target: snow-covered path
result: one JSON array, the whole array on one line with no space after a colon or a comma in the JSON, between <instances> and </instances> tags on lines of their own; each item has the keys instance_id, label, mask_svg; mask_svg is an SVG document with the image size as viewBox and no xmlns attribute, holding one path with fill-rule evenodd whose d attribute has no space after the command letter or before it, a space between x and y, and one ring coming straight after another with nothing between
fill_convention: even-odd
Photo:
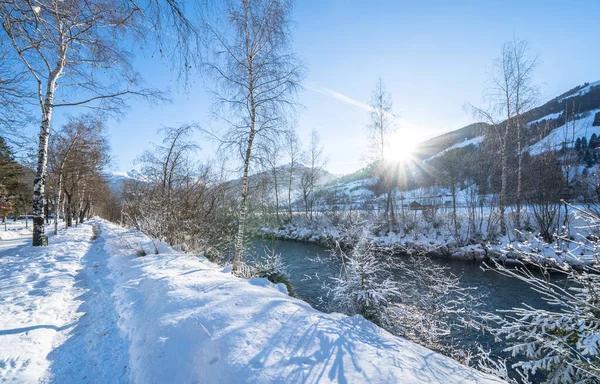
<instances>
[{"instance_id":1,"label":"snow-covered path","mask_svg":"<svg viewBox=\"0 0 600 384\"><path fill-rule=\"evenodd\" d=\"M50 364L46 356L56 345L60 344L77 319L78 296L81 290L75 286L75 279L81 267L80 261L90 246L91 226L85 225L71 230L68 236L52 238L52 247L31 247L29 238L24 237L1 242L0 251L0 383L8 382L23 383L36 382L45 376Z\"/></svg>"},{"instance_id":2,"label":"snow-covered path","mask_svg":"<svg viewBox=\"0 0 600 384\"><path fill-rule=\"evenodd\" d=\"M33 248L25 244L0 249L0 382L35 383L329 383L497 383L501 381L479 373L418 345L393 336L361 318L318 312L302 301L291 298L265 279L239 279L202 257L177 253L166 245L154 243L143 234L98 220L69 230L67 234L53 240L48 248ZM91 224L97 224L101 230L99 238L92 242ZM141 246L149 255L137 258L136 252Z\"/></svg>"},{"instance_id":3,"label":"snow-covered path","mask_svg":"<svg viewBox=\"0 0 600 384\"><path fill-rule=\"evenodd\" d=\"M114 282L109 276L108 259L104 250L105 238L99 237L80 260L82 268L75 278L75 286L81 290L81 294L76 298L81 304L77 310L82 315L70 330L67 340L51 352L48 356L51 363L47 381L53 383L108 383L115 384L128 382L128 344L121 336L117 325L118 317L114 307L114 300L112 296L114 289Z\"/></svg>"}]
</instances>

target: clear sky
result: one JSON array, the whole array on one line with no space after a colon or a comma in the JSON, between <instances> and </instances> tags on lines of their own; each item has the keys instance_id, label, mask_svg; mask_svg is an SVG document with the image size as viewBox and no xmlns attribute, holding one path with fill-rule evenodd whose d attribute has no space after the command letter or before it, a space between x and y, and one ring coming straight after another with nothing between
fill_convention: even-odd
<instances>
[{"instance_id":1,"label":"clear sky","mask_svg":"<svg viewBox=\"0 0 600 384\"><path fill-rule=\"evenodd\" d=\"M299 116L298 127L301 139L307 142L311 130L316 129L320 134L329 158L328 170L339 174L352 172L365 165L361 158L366 146L365 125L368 119L367 111L360 105L368 103L377 78L382 77L393 97L394 111L407 123L403 128L411 136L423 139L467 125L474 120L463 108L466 102L479 104L486 85L486 74L504 42L516 36L529 42L532 53L539 54L540 63L535 79L542 87L542 103L583 82L600 80L600 0L444 1L397 1L304 0L296 2L294 13L294 49L305 62L309 71L299 100L304 106ZM135 60L148 85L173 89L173 104L150 107L141 102L133 102L125 120L108 122L115 161L115 170L126 171L134 167L132 160L156 140L156 129L160 126L196 121L205 126L217 126L221 123L210 119L211 98L205 83L198 77L187 94L177 90L176 77L160 60L140 56ZM198 135L205 156L211 156L216 146ZM64 121L61 115L54 123Z\"/></svg>"}]
</instances>

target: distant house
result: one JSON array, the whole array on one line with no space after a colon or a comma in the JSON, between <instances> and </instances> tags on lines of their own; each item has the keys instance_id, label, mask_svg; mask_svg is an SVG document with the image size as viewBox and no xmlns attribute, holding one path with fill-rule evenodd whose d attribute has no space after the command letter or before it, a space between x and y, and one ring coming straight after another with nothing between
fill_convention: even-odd
<instances>
[{"instance_id":1,"label":"distant house","mask_svg":"<svg viewBox=\"0 0 600 384\"><path fill-rule=\"evenodd\" d=\"M409 204L409 208L412 210L422 210L426 208L423 205L416 201L414 201Z\"/></svg>"}]
</instances>

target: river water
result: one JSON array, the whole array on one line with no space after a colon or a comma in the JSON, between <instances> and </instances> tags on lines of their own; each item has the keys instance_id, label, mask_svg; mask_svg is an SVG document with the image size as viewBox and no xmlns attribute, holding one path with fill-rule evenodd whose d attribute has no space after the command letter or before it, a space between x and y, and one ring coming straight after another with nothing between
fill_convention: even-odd
<instances>
[{"instance_id":1,"label":"river water","mask_svg":"<svg viewBox=\"0 0 600 384\"><path fill-rule=\"evenodd\" d=\"M526 304L536 308L549 309L549 305L541 299L540 294L531 289L529 285L517 279L501 275L495 271L483 270L480 263L443 259L434 259L434 262L447 266L450 272L460 277L460 284L464 287L474 287L483 297L483 302L480 308L482 312L493 312L497 310L506 310ZM285 264L296 295L316 308L322 311L328 311L325 302L321 300L325 294L323 283L328 281L330 276L339 276L339 264L328 257L329 251L325 247L315 244L278 240L274 245L275 252L280 254ZM501 352L507 345L501 342L494 341L490 335L476 335L472 333L464 336L461 344L468 348L473 346L476 341L486 349L490 350L495 354L508 358L508 354ZM274 243L265 240L255 239L252 244L257 254L264 254L264 246L272 248ZM400 271L390 271L398 281L405 277L399 275ZM322 262L315 262L314 258L320 258Z\"/></svg>"}]
</instances>

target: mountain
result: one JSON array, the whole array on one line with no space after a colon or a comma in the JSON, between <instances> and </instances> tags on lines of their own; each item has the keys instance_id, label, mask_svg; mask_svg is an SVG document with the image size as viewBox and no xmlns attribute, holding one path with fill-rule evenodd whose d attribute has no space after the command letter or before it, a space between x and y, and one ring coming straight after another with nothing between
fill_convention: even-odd
<instances>
[{"instance_id":1,"label":"mountain","mask_svg":"<svg viewBox=\"0 0 600 384\"><path fill-rule=\"evenodd\" d=\"M579 163L588 167L600 161L600 153L595 154L596 147L600 147L600 81L586 83L561 94L545 103L522 114L523 124L522 136L525 151L530 158L550 151L557 152L572 149L579 151L576 158ZM431 183L422 177L427 167L447 163L452 155L459 156L459 164L466 164L474 158L495 162L495 156L477 157L482 148L495 148L491 138L491 124L478 122L435 137L418 144L414 152L415 164L408 167L409 178L413 182L408 188L418 190ZM376 180L373 166L368 166L353 173L340 177L328 187L337 194L342 194L349 199L372 198ZM509 140L513 146L516 139L513 134ZM501 122L500 130L504 129L505 122ZM473 179L468 174L461 177ZM584 146L591 141L592 145Z\"/></svg>"},{"instance_id":2,"label":"mountain","mask_svg":"<svg viewBox=\"0 0 600 384\"><path fill-rule=\"evenodd\" d=\"M105 174L104 178L108 184L111 191L116 198L120 200L123 190L123 186L126 181L135 181L146 182L148 181L147 177L140 173L138 170L133 169L127 172L110 172Z\"/></svg>"},{"instance_id":3,"label":"mountain","mask_svg":"<svg viewBox=\"0 0 600 384\"><path fill-rule=\"evenodd\" d=\"M259 172L249 176L249 185L251 192L255 191L261 193L261 186L265 186L268 190L267 193L274 193L273 189L275 177L277 178L278 190L280 195L280 199L287 200L287 192L289 188L290 170L290 164L285 164L275 168L275 173L273 170ZM293 170L292 176L292 200L300 199L302 178L310 171L310 168L302 164L296 164ZM333 174L322 168L319 172L317 185L321 186L329 184L336 180L340 177ZM242 179L238 178L229 183L235 185L237 184L241 185ZM237 190L241 190L239 187Z\"/></svg>"},{"instance_id":4,"label":"mountain","mask_svg":"<svg viewBox=\"0 0 600 384\"><path fill-rule=\"evenodd\" d=\"M459 144L465 141L471 140L482 136L489 127L489 125L485 123L477 122L464 127L435 137L418 144L415 150L415 156L421 160L425 160L451 147Z\"/></svg>"}]
</instances>

